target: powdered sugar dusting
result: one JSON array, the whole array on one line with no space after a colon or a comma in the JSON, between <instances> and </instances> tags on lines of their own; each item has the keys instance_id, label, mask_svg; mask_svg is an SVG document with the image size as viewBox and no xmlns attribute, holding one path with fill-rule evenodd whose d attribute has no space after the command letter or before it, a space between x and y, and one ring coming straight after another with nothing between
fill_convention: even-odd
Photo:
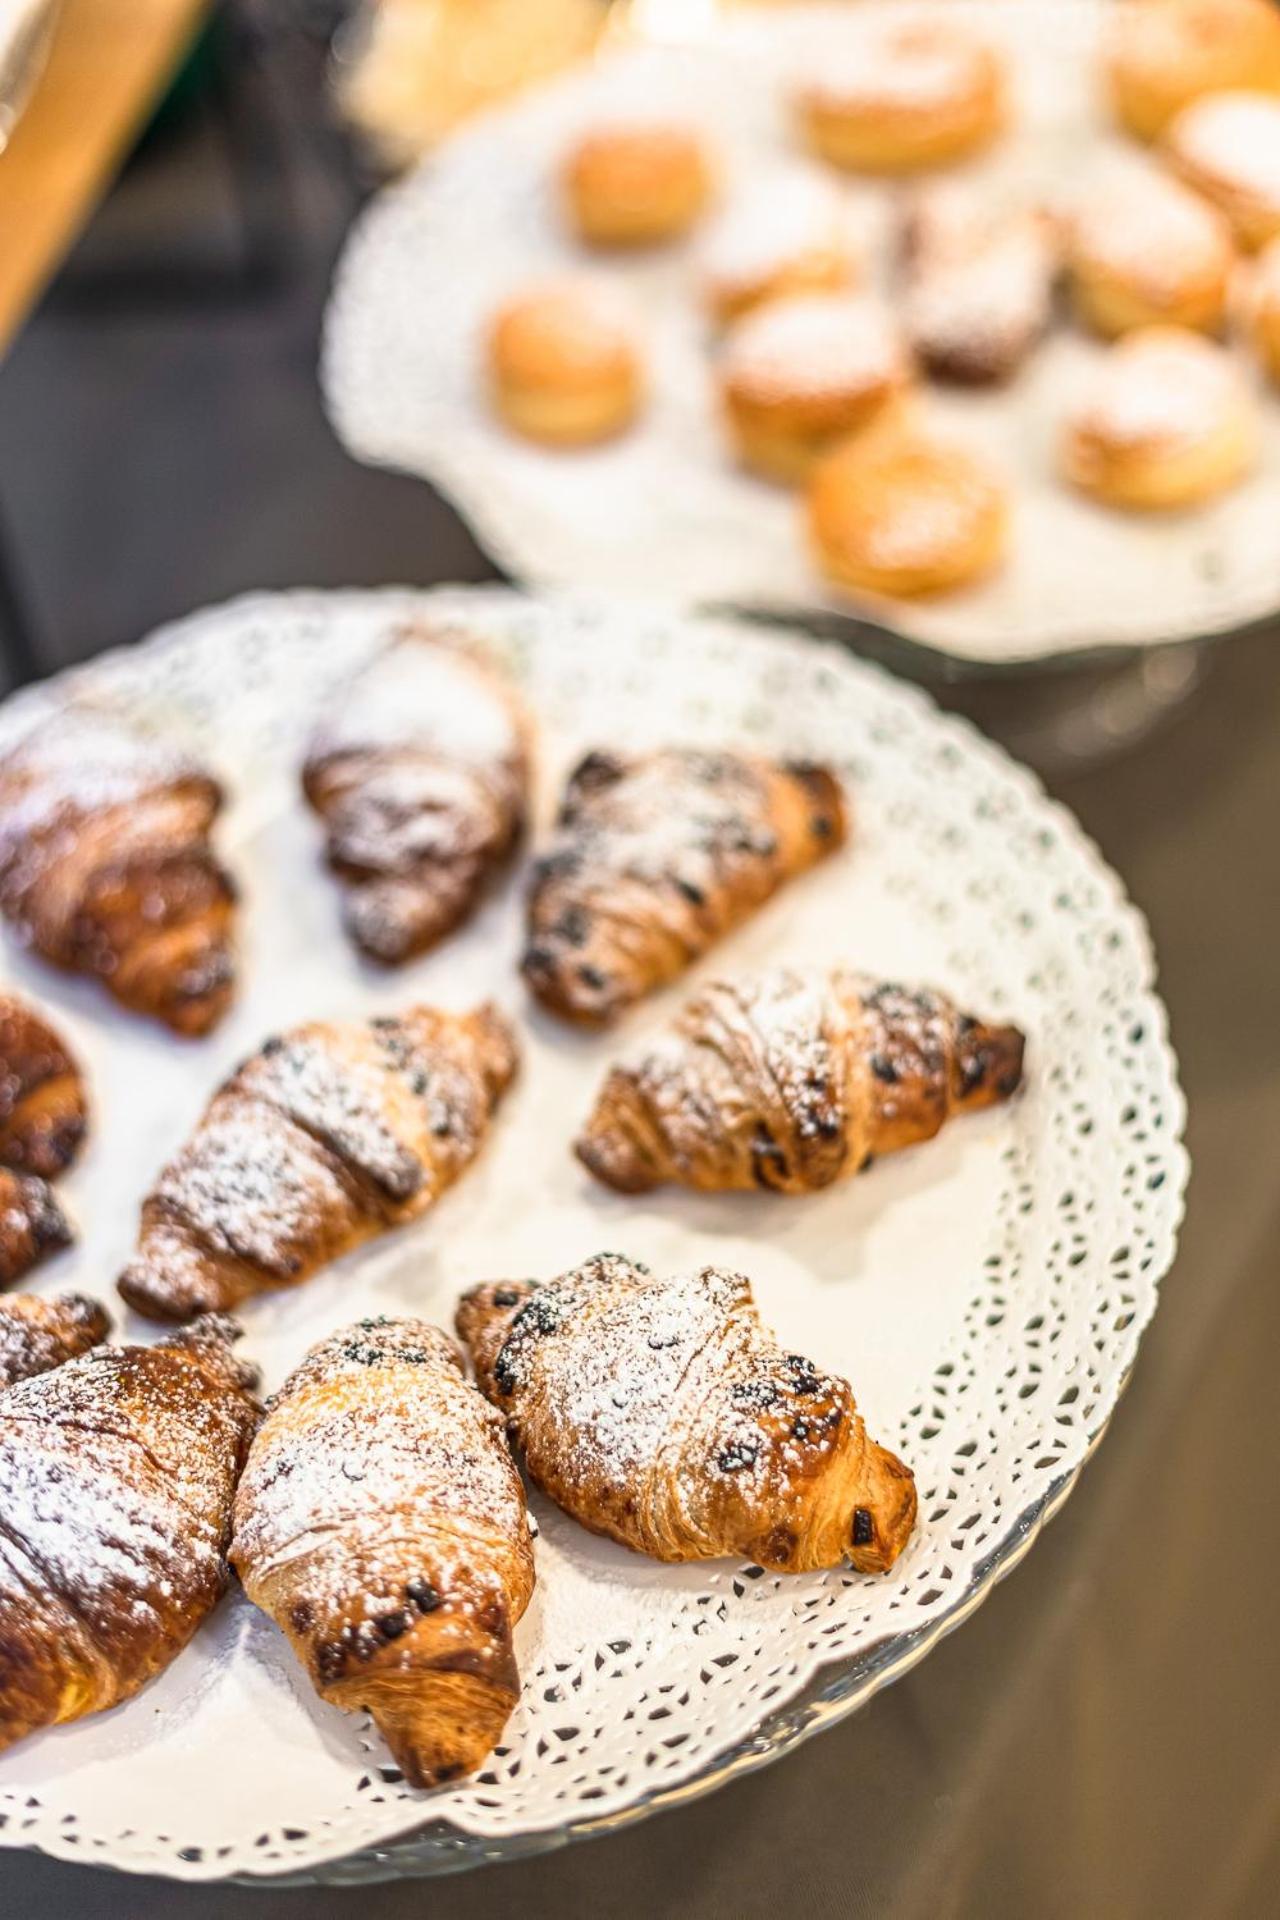
<instances>
[{"instance_id":1,"label":"powdered sugar dusting","mask_svg":"<svg viewBox=\"0 0 1280 1920\"><path fill-rule=\"evenodd\" d=\"M837 188L815 169L797 161L778 165L727 207L706 234L699 255L702 272L712 288L731 295L768 280L798 256L817 250L847 255L851 249L843 215L843 200Z\"/></svg>"},{"instance_id":2,"label":"powdered sugar dusting","mask_svg":"<svg viewBox=\"0 0 1280 1920\"><path fill-rule=\"evenodd\" d=\"M52 1300L29 1294L0 1299L0 1389L47 1371L84 1352L105 1339L110 1325L105 1311L95 1303L75 1294Z\"/></svg>"},{"instance_id":3,"label":"powdered sugar dusting","mask_svg":"<svg viewBox=\"0 0 1280 1920\"><path fill-rule=\"evenodd\" d=\"M1075 430L1096 435L1115 446L1154 444L1193 445L1216 434L1246 399L1235 362L1223 350L1198 335L1166 329L1131 334L1100 361L1074 415Z\"/></svg>"},{"instance_id":4,"label":"powdered sugar dusting","mask_svg":"<svg viewBox=\"0 0 1280 1920\"><path fill-rule=\"evenodd\" d=\"M308 756L313 761L336 753L408 746L452 760L479 765L520 756L521 741L514 703L501 684L493 667L447 634L410 628L395 638L348 687L319 727Z\"/></svg>"},{"instance_id":5,"label":"powdered sugar dusting","mask_svg":"<svg viewBox=\"0 0 1280 1920\"><path fill-rule=\"evenodd\" d=\"M1226 276L1233 256L1229 233L1222 219L1210 205L1169 176L1146 164L1115 164L1091 181L1069 213L1074 248L1088 263L1137 286L1155 301L1172 300L1189 282Z\"/></svg>"},{"instance_id":6,"label":"powdered sugar dusting","mask_svg":"<svg viewBox=\"0 0 1280 1920\"><path fill-rule=\"evenodd\" d=\"M1280 101L1267 94L1236 90L1207 95L1183 110L1175 122L1170 137L1172 152L1209 183L1219 183L1228 193L1239 194L1280 215Z\"/></svg>"},{"instance_id":7,"label":"powdered sugar dusting","mask_svg":"<svg viewBox=\"0 0 1280 1920\"><path fill-rule=\"evenodd\" d=\"M910 252L903 310L905 329L917 353L944 372L994 378L1008 372L1048 327L1055 260L1047 221L1031 206L1001 204L983 193L948 183L922 193L913 204L908 231Z\"/></svg>"},{"instance_id":8,"label":"powdered sugar dusting","mask_svg":"<svg viewBox=\"0 0 1280 1920\"><path fill-rule=\"evenodd\" d=\"M141 731L106 709L72 705L40 724L0 764L0 863L18 851L29 836L108 808L130 805L176 781L202 777L196 763L166 742Z\"/></svg>"},{"instance_id":9,"label":"powdered sugar dusting","mask_svg":"<svg viewBox=\"0 0 1280 1920\"><path fill-rule=\"evenodd\" d=\"M921 113L944 111L984 78L994 56L984 42L941 21L918 21L852 30L823 48L821 63L806 71L799 85L802 96L831 107L873 106L890 111Z\"/></svg>"},{"instance_id":10,"label":"powdered sugar dusting","mask_svg":"<svg viewBox=\"0 0 1280 1920\"><path fill-rule=\"evenodd\" d=\"M813 294L780 300L746 317L733 330L720 364L725 380L746 392L766 398L794 393L824 396L864 392L906 380L908 365L896 323L886 307L869 297Z\"/></svg>"}]
</instances>

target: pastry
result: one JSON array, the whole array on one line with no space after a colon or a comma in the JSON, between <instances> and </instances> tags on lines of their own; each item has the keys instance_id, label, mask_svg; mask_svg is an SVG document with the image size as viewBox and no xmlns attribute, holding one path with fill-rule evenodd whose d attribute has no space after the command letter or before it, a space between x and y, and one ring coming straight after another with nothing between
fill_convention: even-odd
<instances>
[{"instance_id":1,"label":"pastry","mask_svg":"<svg viewBox=\"0 0 1280 1920\"><path fill-rule=\"evenodd\" d=\"M319 1695L340 1708L369 1711L411 1786L430 1787L476 1768L495 1745L520 1693L512 1636L533 1592L534 1564L523 1488L504 1437L502 1420L466 1380L454 1341L421 1320L368 1319L334 1334L314 1347L269 1405L237 1494L232 1559L249 1597L281 1627Z\"/></svg>"},{"instance_id":2,"label":"pastry","mask_svg":"<svg viewBox=\"0 0 1280 1920\"><path fill-rule=\"evenodd\" d=\"M914 1525L917 1493L908 1467L868 1437L848 1384L778 1345L761 1321L745 1276L710 1267L664 1280L617 1254L604 1254L550 1282L487 1283L463 1296L457 1327L471 1351L480 1387L506 1415L532 1480L581 1525L664 1562L684 1562L731 1556L777 1571L797 1573L849 1563L863 1573L887 1571L900 1555Z\"/></svg>"},{"instance_id":3,"label":"pastry","mask_svg":"<svg viewBox=\"0 0 1280 1920\"><path fill-rule=\"evenodd\" d=\"M1280 385L1280 239L1270 244L1259 257L1247 300L1246 325L1254 346L1266 371L1273 382Z\"/></svg>"},{"instance_id":4,"label":"pastry","mask_svg":"<svg viewBox=\"0 0 1280 1920\"><path fill-rule=\"evenodd\" d=\"M1115 167L1095 182L1066 220L1068 265L1075 308L1086 324L1105 336L1114 337L1148 325L1168 323L1216 334L1224 324L1235 259L1230 230L1224 218L1209 203L1154 167Z\"/></svg>"},{"instance_id":5,"label":"pastry","mask_svg":"<svg viewBox=\"0 0 1280 1920\"><path fill-rule=\"evenodd\" d=\"M0 1298L0 1390L55 1368L103 1343L112 1328L109 1317L101 1305L77 1293L51 1298L23 1294Z\"/></svg>"},{"instance_id":6,"label":"pastry","mask_svg":"<svg viewBox=\"0 0 1280 1920\"><path fill-rule=\"evenodd\" d=\"M1005 380L1017 369L1048 328L1057 260L1050 221L1035 207L948 180L919 191L910 206L905 225L903 322L910 348L926 370L937 377L967 384L983 384Z\"/></svg>"},{"instance_id":7,"label":"pastry","mask_svg":"<svg viewBox=\"0 0 1280 1920\"><path fill-rule=\"evenodd\" d=\"M41 1178L0 1168L0 1288L14 1284L49 1256L70 1246L74 1236L51 1186Z\"/></svg>"},{"instance_id":8,"label":"pastry","mask_svg":"<svg viewBox=\"0 0 1280 1920\"><path fill-rule=\"evenodd\" d=\"M1183 110L1169 128L1165 142L1167 157L1186 183L1216 205L1227 218L1241 246L1253 252L1280 234L1280 100L1265 92L1240 90L1207 96Z\"/></svg>"},{"instance_id":9,"label":"pastry","mask_svg":"<svg viewBox=\"0 0 1280 1920\"><path fill-rule=\"evenodd\" d=\"M528 440L559 447L586 445L614 438L631 423L639 409L643 390L642 357L636 331L626 310L608 289L589 281L567 281L538 287L515 296L500 309L491 327L488 344L490 384L496 410L508 426Z\"/></svg>"},{"instance_id":10,"label":"pastry","mask_svg":"<svg viewBox=\"0 0 1280 1920\"><path fill-rule=\"evenodd\" d=\"M705 1191L770 1190L793 1195L815 1192L864 1169L875 1158L933 1137L951 1117L1007 1100L1022 1082L1024 1037L1015 1027L977 1020L940 993L877 982L846 969L823 972L780 967L753 979L709 984L689 1001L669 1029L634 1058L610 1070L575 1152L604 1184L635 1194L671 1182Z\"/></svg>"},{"instance_id":11,"label":"pastry","mask_svg":"<svg viewBox=\"0 0 1280 1920\"><path fill-rule=\"evenodd\" d=\"M0 1405L0 1750L34 1731L111 1707L131 1696L173 1661L225 1590L233 1494L257 1417L250 1372L232 1360L232 1324L212 1318L155 1347L100 1347L4 1392Z\"/></svg>"},{"instance_id":12,"label":"pastry","mask_svg":"<svg viewBox=\"0 0 1280 1920\"><path fill-rule=\"evenodd\" d=\"M128 1009L153 1016L183 1035L203 1035L219 1020L234 988L231 930L234 889L210 845L210 829L223 801L218 783L193 761L107 712L83 706L68 708L40 724L0 761L0 908L23 942L60 967L95 977Z\"/></svg>"},{"instance_id":13,"label":"pastry","mask_svg":"<svg viewBox=\"0 0 1280 1920\"><path fill-rule=\"evenodd\" d=\"M986 147L1002 131L1006 116L1005 83L1001 61L992 48L968 30L940 17L889 22L823 45L820 62L801 79L794 96L801 125L809 144L826 160L846 170L876 174L901 174L948 164Z\"/></svg>"},{"instance_id":14,"label":"pastry","mask_svg":"<svg viewBox=\"0 0 1280 1920\"><path fill-rule=\"evenodd\" d=\"M1124 125L1142 140L1155 140L1184 105L1203 95L1243 86L1280 92L1280 17L1272 0L1119 0L1108 8L1104 71L1113 108Z\"/></svg>"},{"instance_id":15,"label":"pastry","mask_svg":"<svg viewBox=\"0 0 1280 1920\"><path fill-rule=\"evenodd\" d=\"M780 299L749 315L733 328L718 367L725 418L742 463L769 478L791 483L803 479L816 458L840 440L863 427L903 395L910 381L910 364L894 319L880 304L858 295L814 294Z\"/></svg>"},{"instance_id":16,"label":"pastry","mask_svg":"<svg viewBox=\"0 0 1280 1920\"><path fill-rule=\"evenodd\" d=\"M1007 529L1006 490L993 470L967 449L914 426L903 432L872 433L838 448L816 467L808 488L808 529L820 568L836 586L857 594L869 591L894 596L922 595L958 587L991 573L1003 560Z\"/></svg>"},{"instance_id":17,"label":"pastry","mask_svg":"<svg viewBox=\"0 0 1280 1920\"><path fill-rule=\"evenodd\" d=\"M32 1006L11 995L0 995L0 1165L49 1180L68 1168L81 1146L87 1125L87 1101L81 1071L56 1032Z\"/></svg>"},{"instance_id":18,"label":"pastry","mask_svg":"<svg viewBox=\"0 0 1280 1920\"><path fill-rule=\"evenodd\" d=\"M521 968L532 991L548 1010L585 1025L605 1025L653 990L669 982L775 893L788 879L817 863L844 843L847 827L844 796L832 771L805 761L778 762L747 753L674 748L630 755L608 752L589 753L569 778L554 843L535 866L528 905L528 937Z\"/></svg>"},{"instance_id":19,"label":"pastry","mask_svg":"<svg viewBox=\"0 0 1280 1920\"><path fill-rule=\"evenodd\" d=\"M817 170L791 161L771 171L731 203L711 226L700 249L699 265L705 300L714 321L725 326L764 302L798 294L828 292L846 288L859 278L859 265L840 193Z\"/></svg>"},{"instance_id":20,"label":"pastry","mask_svg":"<svg viewBox=\"0 0 1280 1920\"><path fill-rule=\"evenodd\" d=\"M471 915L487 879L512 850L522 830L529 777L529 725L513 689L482 649L456 633L422 624L404 627L343 689L311 741L302 778L307 798L326 824L329 862L344 888L344 919L352 940L369 958L395 965L424 952Z\"/></svg>"},{"instance_id":21,"label":"pastry","mask_svg":"<svg viewBox=\"0 0 1280 1920\"><path fill-rule=\"evenodd\" d=\"M563 166L562 185L569 216L580 237L590 245L609 247L646 246L682 235L694 224L706 205L712 189L712 167L704 142L696 130L677 119L649 118L618 119L591 127L576 141Z\"/></svg>"},{"instance_id":22,"label":"pastry","mask_svg":"<svg viewBox=\"0 0 1280 1920\"><path fill-rule=\"evenodd\" d=\"M423 1215L474 1159L517 1063L514 1036L498 1010L488 1005L460 1017L419 1005L398 1016L305 1025L268 1040L216 1093L192 1136L143 1202L138 1254L118 1281L128 1304L152 1318L177 1320L234 1305L260 1291L295 1286L362 1242Z\"/></svg>"},{"instance_id":23,"label":"pastry","mask_svg":"<svg viewBox=\"0 0 1280 1920\"><path fill-rule=\"evenodd\" d=\"M1237 483L1253 465L1258 448L1258 430L1251 398L1229 353L1193 331L1160 327L1125 335L1094 367L1064 424L1060 453L1062 472L1072 484L1106 504L1132 509L1169 509L1200 503Z\"/></svg>"}]
</instances>

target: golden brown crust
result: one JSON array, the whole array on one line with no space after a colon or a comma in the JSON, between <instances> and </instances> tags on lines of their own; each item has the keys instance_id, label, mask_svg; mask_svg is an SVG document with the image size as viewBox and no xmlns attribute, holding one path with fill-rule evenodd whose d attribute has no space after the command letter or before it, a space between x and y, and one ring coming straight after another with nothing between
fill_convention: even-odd
<instances>
[{"instance_id":1,"label":"golden brown crust","mask_svg":"<svg viewBox=\"0 0 1280 1920\"><path fill-rule=\"evenodd\" d=\"M1104 68L1114 111L1125 126L1143 140L1153 141L1184 106L1202 95L1245 86L1280 92L1280 16L1271 0L1120 0L1110 10Z\"/></svg>"},{"instance_id":2,"label":"golden brown crust","mask_svg":"<svg viewBox=\"0 0 1280 1920\"><path fill-rule=\"evenodd\" d=\"M699 266L704 296L713 321L725 327L765 304L786 298L842 291L858 281L859 265L842 200L830 181L811 165L786 164L729 205L712 224L699 248Z\"/></svg>"},{"instance_id":3,"label":"golden brown crust","mask_svg":"<svg viewBox=\"0 0 1280 1920\"><path fill-rule=\"evenodd\" d=\"M252 1451L236 1500L232 1558L250 1598L280 1625L320 1696L340 1707L371 1712L411 1785L429 1787L477 1767L495 1744L520 1693L511 1635L534 1590L534 1569L524 1494L497 1417L465 1379L455 1343L421 1320L365 1320L320 1342L274 1398Z\"/></svg>"},{"instance_id":4,"label":"golden brown crust","mask_svg":"<svg viewBox=\"0 0 1280 1920\"><path fill-rule=\"evenodd\" d=\"M504 1411L534 1482L581 1524L637 1551L674 1563L733 1555L781 1572L801 1572L850 1562L862 1572L885 1571L894 1564L911 1534L917 1505L910 1469L868 1437L847 1383L778 1346L762 1324L745 1277L712 1268L662 1281L619 1255L602 1255L551 1282L489 1282L463 1296L457 1322L484 1392Z\"/></svg>"},{"instance_id":5,"label":"golden brown crust","mask_svg":"<svg viewBox=\"0 0 1280 1920\"><path fill-rule=\"evenodd\" d=\"M0 1287L12 1285L48 1257L72 1244L74 1235L51 1186L38 1176L18 1174L0 1167Z\"/></svg>"},{"instance_id":6,"label":"golden brown crust","mask_svg":"<svg viewBox=\"0 0 1280 1920\"><path fill-rule=\"evenodd\" d=\"M548 1010L586 1026L608 1024L651 991L672 980L792 878L836 850L847 836L844 793L830 769L805 762L775 762L747 753L672 748L633 756L595 751L578 764L566 787L556 839L536 864L530 890L523 974L532 991Z\"/></svg>"},{"instance_id":7,"label":"golden brown crust","mask_svg":"<svg viewBox=\"0 0 1280 1920\"><path fill-rule=\"evenodd\" d=\"M112 1325L102 1305L76 1293L50 1298L21 1294L0 1299L0 1390L47 1371L86 1352L106 1340Z\"/></svg>"},{"instance_id":8,"label":"golden brown crust","mask_svg":"<svg viewBox=\"0 0 1280 1920\"><path fill-rule=\"evenodd\" d=\"M795 98L801 125L809 144L827 161L847 170L877 174L909 173L946 164L986 147L1002 131L1006 115L1004 73L999 56L978 37L940 18L892 24L883 30L853 38L846 53L838 47L825 47L822 67L800 85Z\"/></svg>"},{"instance_id":9,"label":"golden brown crust","mask_svg":"<svg viewBox=\"0 0 1280 1920\"><path fill-rule=\"evenodd\" d=\"M597 1179L624 1192L644 1192L669 1181L705 1191L756 1190L806 1195L863 1170L875 1158L933 1137L951 1117L1008 1099L1022 1082L1024 1037L1015 1027L986 1023L963 1013L942 993L878 982L843 968L827 974L780 967L750 980L711 983L691 999L667 1031L633 1060L612 1068L574 1151Z\"/></svg>"},{"instance_id":10,"label":"golden brown crust","mask_svg":"<svg viewBox=\"0 0 1280 1920\"><path fill-rule=\"evenodd\" d=\"M1106 337L1115 337L1149 325L1170 323L1215 334L1224 323L1236 256L1227 222L1213 207L1172 178L1153 169L1129 167L1106 175L1067 221L1067 253L1074 304L1084 322Z\"/></svg>"},{"instance_id":11,"label":"golden brown crust","mask_svg":"<svg viewBox=\"0 0 1280 1920\"><path fill-rule=\"evenodd\" d=\"M66 1169L77 1155L87 1127L87 1099L82 1072L56 1031L28 1003L10 995L0 995L0 1165L49 1180Z\"/></svg>"},{"instance_id":12,"label":"golden brown crust","mask_svg":"<svg viewBox=\"0 0 1280 1920\"><path fill-rule=\"evenodd\" d=\"M713 171L706 146L696 129L676 122L652 120L603 124L588 130L568 154L561 177L569 215L581 238L589 244L606 247L642 247L668 240L688 231L706 206L713 185Z\"/></svg>"},{"instance_id":13,"label":"golden brown crust","mask_svg":"<svg viewBox=\"0 0 1280 1920\"><path fill-rule=\"evenodd\" d=\"M505 422L524 437L553 446L585 445L613 437L627 427L639 409L643 388L641 355L630 319L609 292L593 283L568 281L535 288L511 299L495 316L488 339L488 365L494 405Z\"/></svg>"},{"instance_id":14,"label":"golden brown crust","mask_svg":"<svg viewBox=\"0 0 1280 1920\"><path fill-rule=\"evenodd\" d=\"M1165 155L1186 184L1216 205L1229 222L1240 245L1253 252L1280 235L1280 98L1251 88L1205 96L1185 108L1170 125L1164 140Z\"/></svg>"},{"instance_id":15,"label":"golden brown crust","mask_svg":"<svg viewBox=\"0 0 1280 1920\"><path fill-rule=\"evenodd\" d=\"M0 1399L0 1750L36 1730L116 1705L169 1665L220 1597L226 1585L232 1495L258 1415L247 1373L230 1358L228 1324L208 1321L156 1347L99 1348L9 1389Z\"/></svg>"},{"instance_id":16,"label":"golden brown crust","mask_svg":"<svg viewBox=\"0 0 1280 1920\"><path fill-rule=\"evenodd\" d=\"M488 1004L460 1017L418 1005L402 1014L349 1023L311 1023L269 1040L216 1093L199 1126L143 1203L138 1255L121 1277L118 1290L130 1305L153 1318L178 1320L235 1305L259 1291L299 1285L325 1264L374 1236L423 1215L476 1156L517 1063L514 1035L499 1012Z\"/></svg>"}]
</instances>

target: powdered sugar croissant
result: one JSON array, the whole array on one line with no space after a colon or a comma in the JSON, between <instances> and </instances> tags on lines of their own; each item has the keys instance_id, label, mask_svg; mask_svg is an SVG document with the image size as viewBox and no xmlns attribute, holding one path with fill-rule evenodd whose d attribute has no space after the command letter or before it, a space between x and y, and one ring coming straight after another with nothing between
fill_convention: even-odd
<instances>
[{"instance_id":1,"label":"powdered sugar croissant","mask_svg":"<svg viewBox=\"0 0 1280 1920\"><path fill-rule=\"evenodd\" d=\"M582 1525L660 1560L678 1562L733 1555L779 1571L800 1572L849 1562L865 1573L889 1569L902 1551L914 1525L917 1499L910 1469L868 1437L847 1383L778 1345L761 1322L746 1277L712 1267L662 1280L617 1254L604 1254L548 1283L487 1283L463 1296L456 1319L484 1392L505 1412L534 1482Z\"/></svg>"},{"instance_id":2,"label":"powdered sugar croissant","mask_svg":"<svg viewBox=\"0 0 1280 1920\"><path fill-rule=\"evenodd\" d=\"M0 1390L52 1369L104 1342L110 1330L110 1319L100 1304L75 1293L52 1298L20 1293L0 1299Z\"/></svg>"},{"instance_id":3,"label":"powdered sugar croissant","mask_svg":"<svg viewBox=\"0 0 1280 1920\"><path fill-rule=\"evenodd\" d=\"M1025 1038L1015 1027L987 1023L959 1011L943 993L882 983L841 967L827 973L778 968L754 978L711 984L691 998L669 1029L631 1061L611 1069L575 1152L600 1181L626 1192L643 1192L667 1181L711 1191L763 1188L791 1194L814 1192L865 1168L873 1158L933 1137L951 1116L1007 1099L1021 1082Z\"/></svg>"},{"instance_id":4,"label":"powdered sugar croissant","mask_svg":"<svg viewBox=\"0 0 1280 1920\"><path fill-rule=\"evenodd\" d=\"M13 995L0 995L0 1165L50 1180L67 1168L79 1151L87 1128L87 1101L82 1073L58 1033L31 1005Z\"/></svg>"}]
</instances>

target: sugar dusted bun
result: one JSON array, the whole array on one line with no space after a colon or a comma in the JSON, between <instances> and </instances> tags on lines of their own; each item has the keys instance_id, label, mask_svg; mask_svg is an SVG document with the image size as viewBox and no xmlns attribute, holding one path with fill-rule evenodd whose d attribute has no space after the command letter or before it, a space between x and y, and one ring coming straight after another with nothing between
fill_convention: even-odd
<instances>
[{"instance_id":1,"label":"sugar dusted bun","mask_svg":"<svg viewBox=\"0 0 1280 1920\"><path fill-rule=\"evenodd\" d=\"M876 301L860 295L814 294L777 301L749 315L733 329L719 365L721 392L729 429L743 463L767 477L794 484L802 480L820 455L879 416L906 391L911 370L898 328L889 312Z\"/></svg>"},{"instance_id":2,"label":"sugar dusted bun","mask_svg":"<svg viewBox=\"0 0 1280 1920\"><path fill-rule=\"evenodd\" d=\"M495 315L488 341L489 376L495 408L509 427L528 439L554 446L584 445L614 437L632 421L642 399L642 358L628 315L609 290L589 281L564 281L533 288L514 297Z\"/></svg>"},{"instance_id":3,"label":"sugar dusted bun","mask_svg":"<svg viewBox=\"0 0 1280 1920\"><path fill-rule=\"evenodd\" d=\"M1229 221L1241 246L1255 251L1280 233L1280 99L1258 90L1241 90L1209 96L1188 106L1170 126L1166 140L1167 156L1186 183L1217 205Z\"/></svg>"},{"instance_id":4,"label":"sugar dusted bun","mask_svg":"<svg viewBox=\"0 0 1280 1920\"><path fill-rule=\"evenodd\" d=\"M1104 64L1106 81L1114 111L1125 126L1142 140L1153 141L1188 103L1207 94L1241 86L1280 92L1280 14L1272 0L1119 0L1111 9Z\"/></svg>"},{"instance_id":5,"label":"sugar dusted bun","mask_svg":"<svg viewBox=\"0 0 1280 1920\"><path fill-rule=\"evenodd\" d=\"M1280 386L1280 239L1271 243L1258 258L1255 276L1249 291L1246 315L1247 329L1263 365L1271 380Z\"/></svg>"},{"instance_id":6,"label":"sugar dusted bun","mask_svg":"<svg viewBox=\"0 0 1280 1920\"><path fill-rule=\"evenodd\" d=\"M1075 207L1067 222L1068 255L1073 301L1084 323L1111 338L1152 324L1174 324L1216 334L1224 324L1235 258L1230 228L1214 207L1170 177L1144 165L1111 169Z\"/></svg>"},{"instance_id":7,"label":"sugar dusted bun","mask_svg":"<svg viewBox=\"0 0 1280 1920\"><path fill-rule=\"evenodd\" d=\"M843 197L827 178L808 165L786 162L744 193L723 212L707 234L699 257L706 301L714 320L726 325L764 302L797 294L832 291L852 285L858 277L856 257L847 227Z\"/></svg>"},{"instance_id":8,"label":"sugar dusted bun","mask_svg":"<svg viewBox=\"0 0 1280 1920\"><path fill-rule=\"evenodd\" d=\"M1106 504L1137 510L1173 509L1202 502L1242 479L1256 458L1258 431L1251 399L1228 352L1193 331L1161 327L1130 334L1106 352L1067 419L1060 447L1063 474L1074 485Z\"/></svg>"},{"instance_id":9,"label":"sugar dusted bun","mask_svg":"<svg viewBox=\"0 0 1280 1920\"><path fill-rule=\"evenodd\" d=\"M824 48L819 64L796 87L796 109L809 145L825 160L850 171L878 174L907 173L948 164L987 146L1003 128L1006 111L1004 72L998 56L983 40L939 16L892 23L869 32L853 30L844 45Z\"/></svg>"},{"instance_id":10,"label":"sugar dusted bun","mask_svg":"<svg viewBox=\"0 0 1280 1920\"><path fill-rule=\"evenodd\" d=\"M991 192L990 185L949 178L929 183L911 196L904 225L904 323L911 348L926 370L939 378L970 385L996 383L1013 375L1048 328L1058 257L1055 225L1041 209L1021 199Z\"/></svg>"},{"instance_id":11,"label":"sugar dusted bun","mask_svg":"<svg viewBox=\"0 0 1280 1920\"><path fill-rule=\"evenodd\" d=\"M561 180L570 217L581 238L589 244L604 247L648 246L686 233L704 210L712 190L713 170L706 146L696 129L674 120L653 119L605 122L587 131L568 154Z\"/></svg>"}]
</instances>

